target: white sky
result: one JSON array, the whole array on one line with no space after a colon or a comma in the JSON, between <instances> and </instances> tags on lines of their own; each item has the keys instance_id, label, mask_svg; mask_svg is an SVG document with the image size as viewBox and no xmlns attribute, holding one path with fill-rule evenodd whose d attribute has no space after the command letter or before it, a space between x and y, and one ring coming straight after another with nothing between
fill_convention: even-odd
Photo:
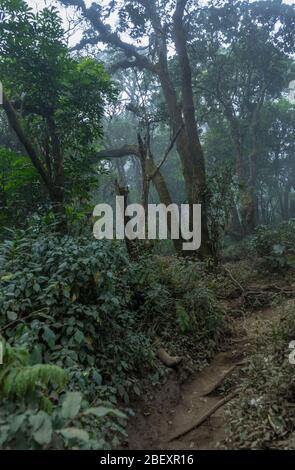
<instances>
[{"instance_id":1,"label":"white sky","mask_svg":"<svg viewBox=\"0 0 295 470\"><path fill-rule=\"evenodd\" d=\"M64 25L66 31L69 25L68 20L70 18L77 17L76 10L75 8L65 7L57 0L25 0L34 10L42 10L46 6L53 5L58 8L62 18L64 19ZM78 29L72 36L70 40L70 45L72 46L76 44L82 37L82 31ZM95 0L84 0L86 5L89 6L93 3L95 3ZM99 3L103 5L108 3L108 0L100 0L96 3ZM111 24L115 24L115 20L110 17L109 22Z\"/></svg>"}]
</instances>

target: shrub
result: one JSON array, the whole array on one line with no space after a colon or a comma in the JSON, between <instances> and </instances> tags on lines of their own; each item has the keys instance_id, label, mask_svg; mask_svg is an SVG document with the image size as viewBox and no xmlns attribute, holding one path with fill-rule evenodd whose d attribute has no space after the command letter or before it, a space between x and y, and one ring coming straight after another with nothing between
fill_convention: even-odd
<instances>
[{"instance_id":1,"label":"shrub","mask_svg":"<svg viewBox=\"0 0 295 470\"><path fill-rule=\"evenodd\" d=\"M264 226L257 228L253 242L256 252L261 258L260 267L267 270L284 272L288 269L295 269L295 220L290 220L279 225L275 228Z\"/></svg>"},{"instance_id":2,"label":"shrub","mask_svg":"<svg viewBox=\"0 0 295 470\"><path fill-rule=\"evenodd\" d=\"M103 429L105 428L118 434L124 434L123 428L116 421L126 419L125 415L111 406L87 407L87 402L79 392L70 392L64 393L67 377L66 371L57 366L45 364L30 365L28 351L12 347L0 337L3 348L3 363L0 376L0 401L1 405L0 418L0 448L8 449L69 448L78 445L82 448L92 449L110 448L110 444L105 441ZM101 423L102 418L111 416L106 426Z\"/></svg>"},{"instance_id":3,"label":"shrub","mask_svg":"<svg viewBox=\"0 0 295 470\"><path fill-rule=\"evenodd\" d=\"M117 244L101 243L84 238L74 239L70 237L42 236L22 232L12 241L8 241L2 246L0 255L3 261L0 273L0 305L2 316L0 321L4 324L8 322L16 322L6 332L8 338L13 338L14 342L30 351L32 362L50 362L69 369L70 376L74 377L77 364L82 367L86 387L87 380L99 383L101 373L106 382L113 384L119 380L118 376L127 376L131 365L135 370L141 361L145 361L148 340L134 330L136 318L133 309L129 278L131 268L123 250Z\"/></svg>"},{"instance_id":4,"label":"shrub","mask_svg":"<svg viewBox=\"0 0 295 470\"><path fill-rule=\"evenodd\" d=\"M204 273L204 267L202 263L172 257L166 258L158 257L148 258L140 263L137 269L135 291L140 302L138 306L138 315L140 319L140 323L145 325L169 350L176 354L185 355L194 361L194 367L199 370L204 366L222 341L226 327L222 309L217 301L213 290L205 287L208 282L208 278Z\"/></svg>"},{"instance_id":5,"label":"shrub","mask_svg":"<svg viewBox=\"0 0 295 470\"><path fill-rule=\"evenodd\" d=\"M246 372L246 377L240 385L240 396L228 406L229 434L228 443L230 448L243 448L260 449L271 448L289 448L288 440L295 431L295 383L293 366L289 362L289 342L295 338L295 318L294 314L295 306L294 301L290 301L285 308L283 317L275 323L270 331L261 331L257 352L252 358Z\"/></svg>"},{"instance_id":6,"label":"shrub","mask_svg":"<svg viewBox=\"0 0 295 470\"><path fill-rule=\"evenodd\" d=\"M222 257L224 261L238 261L248 259L253 257L255 250L253 244L253 237L249 236L243 239L243 240L235 242L230 239L229 237L225 238L224 246L223 248Z\"/></svg>"},{"instance_id":7,"label":"shrub","mask_svg":"<svg viewBox=\"0 0 295 470\"><path fill-rule=\"evenodd\" d=\"M25 406L19 403L7 402L1 402L0 421L0 449L73 449L77 448L84 449L109 449L118 442L118 436L125 436L124 425L126 415L109 406L102 406L90 407L79 392L67 392L50 414L33 406ZM110 437L114 435L112 439L106 441L106 436Z\"/></svg>"},{"instance_id":8,"label":"shrub","mask_svg":"<svg viewBox=\"0 0 295 470\"><path fill-rule=\"evenodd\" d=\"M123 250L117 244L104 244L84 238L59 237L49 234L43 235L30 232L17 232L13 240L6 241L0 248L0 326L9 344L13 345L18 352L25 350L27 365L19 374L30 374L31 380L45 379L44 373L65 369L69 378L68 389L82 392L86 400L116 406L117 397L128 401L130 392L138 391L137 383L141 364L151 362L153 358L148 338L134 328L135 317L130 300L132 293L128 284L129 263ZM111 419L109 426L104 424L103 429L111 434L115 425ZM30 405L35 404L34 413L40 412L40 404L31 399ZM18 368L14 365L10 376L15 378ZM11 397L16 405L20 400L18 396ZM105 439L104 433L100 433L101 438ZM26 408L24 403L21 414ZM57 413L54 407L53 416ZM23 422L28 423L29 417Z\"/></svg>"}]
</instances>

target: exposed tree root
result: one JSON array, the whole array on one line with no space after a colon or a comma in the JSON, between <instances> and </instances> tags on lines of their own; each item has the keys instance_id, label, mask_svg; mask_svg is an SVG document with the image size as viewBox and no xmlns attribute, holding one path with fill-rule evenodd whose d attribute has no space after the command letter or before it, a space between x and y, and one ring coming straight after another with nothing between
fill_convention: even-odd
<instances>
[{"instance_id":1,"label":"exposed tree root","mask_svg":"<svg viewBox=\"0 0 295 470\"><path fill-rule=\"evenodd\" d=\"M233 399L238 393L237 391L230 393L229 395L218 402L210 409L203 415L198 419L198 421L184 430L176 434L171 438L166 442L171 442L180 438L184 436L190 432L196 429L200 426L211 416L220 408Z\"/></svg>"},{"instance_id":2,"label":"exposed tree root","mask_svg":"<svg viewBox=\"0 0 295 470\"><path fill-rule=\"evenodd\" d=\"M157 356L165 366L172 368L173 368L180 364L182 360L182 358L177 356L173 357L168 354L163 348L159 348L158 353L157 351Z\"/></svg>"},{"instance_id":3,"label":"exposed tree root","mask_svg":"<svg viewBox=\"0 0 295 470\"><path fill-rule=\"evenodd\" d=\"M207 396L211 394L221 386L224 381L239 365L240 364L236 364L232 366L226 371L225 371L218 381L211 386L202 396Z\"/></svg>"}]
</instances>

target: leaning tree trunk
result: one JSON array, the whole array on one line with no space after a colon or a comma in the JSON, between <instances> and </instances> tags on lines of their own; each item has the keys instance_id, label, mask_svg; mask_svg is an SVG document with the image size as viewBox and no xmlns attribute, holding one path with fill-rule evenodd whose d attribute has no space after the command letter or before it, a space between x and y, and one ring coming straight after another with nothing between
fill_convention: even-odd
<instances>
[{"instance_id":1,"label":"leaning tree trunk","mask_svg":"<svg viewBox=\"0 0 295 470\"><path fill-rule=\"evenodd\" d=\"M64 203L64 183L63 160L56 129L52 120L48 119L48 124L51 136L51 142L53 157L53 176L50 172L48 168L46 168L36 149L27 136L19 116L11 103L5 93L3 93L3 107L10 125L14 131L20 142L23 146L33 165L37 171L40 179L46 188L53 207L53 211L57 218L57 229L63 233L66 228L66 223Z\"/></svg>"},{"instance_id":2,"label":"leaning tree trunk","mask_svg":"<svg viewBox=\"0 0 295 470\"><path fill-rule=\"evenodd\" d=\"M165 180L160 170L158 169L153 160L151 156L150 158L146 159L145 164L146 172L148 179L152 181L155 187L159 197L161 203L167 207L174 203L173 202L167 185ZM178 254L182 252L182 240L180 235L180 238L172 240L175 250ZM172 220L170 214L168 216L168 229L171 235L171 226Z\"/></svg>"}]
</instances>

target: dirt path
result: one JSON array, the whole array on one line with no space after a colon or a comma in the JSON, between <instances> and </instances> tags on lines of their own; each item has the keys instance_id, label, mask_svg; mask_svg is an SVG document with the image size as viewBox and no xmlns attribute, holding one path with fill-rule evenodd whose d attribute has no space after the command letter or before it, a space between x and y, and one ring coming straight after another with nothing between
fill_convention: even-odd
<instances>
[{"instance_id":1,"label":"dirt path","mask_svg":"<svg viewBox=\"0 0 295 470\"><path fill-rule=\"evenodd\" d=\"M147 399L141 403L135 417L131 420L128 429L129 440L128 447L132 450L136 449L191 450L216 449L217 445L224 440L226 433L226 420L223 406L219 409L199 427L174 440L172 437L180 434L199 420L204 414L218 403L222 397L216 392L215 388L226 375L240 369L241 365L246 361L251 352L253 342L257 336L259 324L273 321L276 315L270 307L249 315L245 318L236 320L236 333L227 351L217 354L209 366L197 374L191 382L179 386L179 379L176 372L172 372L170 378L160 391L156 391L152 399Z\"/></svg>"}]
</instances>

